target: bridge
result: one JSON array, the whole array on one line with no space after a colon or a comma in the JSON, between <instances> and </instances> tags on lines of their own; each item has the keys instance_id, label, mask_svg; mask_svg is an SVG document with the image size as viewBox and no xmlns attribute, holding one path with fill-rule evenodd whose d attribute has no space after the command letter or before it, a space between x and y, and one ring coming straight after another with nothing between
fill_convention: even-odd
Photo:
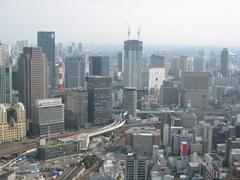
<instances>
[{"instance_id":1,"label":"bridge","mask_svg":"<svg viewBox=\"0 0 240 180\"><path fill-rule=\"evenodd\" d=\"M120 115L116 116L115 121L112 123L101 128L99 128L93 131L94 132L83 133L76 135L61 139L58 140L61 141L66 141L70 140L81 141L81 150L88 150L89 145L90 143L90 139L93 137L113 131L121 127L125 124L125 115L127 114L121 113Z\"/></svg>"}]
</instances>

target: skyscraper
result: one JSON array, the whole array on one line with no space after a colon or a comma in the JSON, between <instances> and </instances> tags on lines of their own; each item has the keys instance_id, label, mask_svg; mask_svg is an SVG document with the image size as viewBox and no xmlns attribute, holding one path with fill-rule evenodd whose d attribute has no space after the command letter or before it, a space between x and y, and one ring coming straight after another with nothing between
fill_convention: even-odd
<instances>
[{"instance_id":1,"label":"skyscraper","mask_svg":"<svg viewBox=\"0 0 240 180\"><path fill-rule=\"evenodd\" d=\"M65 118L67 127L71 129L78 129L83 128L85 127L85 123L87 123L88 119L88 94L86 90L80 89L74 89L67 91L65 97L65 106L66 104L65 113Z\"/></svg>"},{"instance_id":2,"label":"skyscraper","mask_svg":"<svg viewBox=\"0 0 240 180\"><path fill-rule=\"evenodd\" d=\"M137 89L141 89L142 87L142 53L143 45L142 41L136 40L128 40L124 42L124 86L127 87L136 87Z\"/></svg>"},{"instance_id":3,"label":"skyscraper","mask_svg":"<svg viewBox=\"0 0 240 180\"><path fill-rule=\"evenodd\" d=\"M92 76L109 76L109 56L90 56L89 59L89 74Z\"/></svg>"},{"instance_id":4,"label":"skyscraper","mask_svg":"<svg viewBox=\"0 0 240 180\"><path fill-rule=\"evenodd\" d=\"M121 71L123 71L123 56L122 58L123 54L122 56L123 53L122 52L118 52L117 56L118 62L118 69Z\"/></svg>"},{"instance_id":5,"label":"skyscraper","mask_svg":"<svg viewBox=\"0 0 240 180\"><path fill-rule=\"evenodd\" d=\"M5 64L4 57L4 49L0 41L0 65L4 65Z\"/></svg>"},{"instance_id":6,"label":"skyscraper","mask_svg":"<svg viewBox=\"0 0 240 180\"><path fill-rule=\"evenodd\" d=\"M111 122L112 112L112 78L108 76L88 76L86 79L87 83L88 99L88 112L89 123L96 125L101 124L105 124Z\"/></svg>"},{"instance_id":7,"label":"skyscraper","mask_svg":"<svg viewBox=\"0 0 240 180\"><path fill-rule=\"evenodd\" d=\"M154 68L165 68L165 61L164 56L152 55L150 58L151 67Z\"/></svg>"},{"instance_id":8,"label":"skyscraper","mask_svg":"<svg viewBox=\"0 0 240 180\"><path fill-rule=\"evenodd\" d=\"M221 73L223 77L225 77L229 76L229 67L230 63L229 60L229 53L228 49L224 48L223 49L221 53Z\"/></svg>"},{"instance_id":9,"label":"skyscraper","mask_svg":"<svg viewBox=\"0 0 240 180\"><path fill-rule=\"evenodd\" d=\"M45 56L41 47L25 47L22 54L20 54L20 57L18 63L19 70L18 71L18 75L19 99L21 103L22 101L27 111L27 118L31 118L32 112L32 108L36 99L43 98L47 98L48 94L47 83L48 83L47 72L47 59Z\"/></svg>"},{"instance_id":10,"label":"skyscraper","mask_svg":"<svg viewBox=\"0 0 240 180\"><path fill-rule=\"evenodd\" d=\"M12 68L11 66L1 65L0 66L0 103L11 103L12 101Z\"/></svg>"},{"instance_id":11,"label":"skyscraper","mask_svg":"<svg viewBox=\"0 0 240 180\"><path fill-rule=\"evenodd\" d=\"M132 87L126 87L124 90L124 109L129 112L127 113L133 117L136 117L137 101L137 89L134 87L130 88Z\"/></svg>"},{"instance_id":12,"label":"skyscraper","mask_svg":"<svg viewBox=\"0 0 240 180\"><path fill-rule=\"evenodd\" d=\"M85 64L84 57L82 56L79 56L75 57L69 57L65 59L65 87L67 88L84 87L85 81Z\"/></svg>"},{"instance_id":13,"label":"skyscraper","mask_svg":"<svg viewBox=\"0 0 240 180\"><path fill-rule=\"evenodd\" d=\"M37 44L38 42L38 47L42 47L45 54L48 60L49 70L50 70L49 77L50 82L51 86L51 88L55 88L55 32L46 32L40 31L39 33L38 31Z\"/></svg>"}]
</instances>

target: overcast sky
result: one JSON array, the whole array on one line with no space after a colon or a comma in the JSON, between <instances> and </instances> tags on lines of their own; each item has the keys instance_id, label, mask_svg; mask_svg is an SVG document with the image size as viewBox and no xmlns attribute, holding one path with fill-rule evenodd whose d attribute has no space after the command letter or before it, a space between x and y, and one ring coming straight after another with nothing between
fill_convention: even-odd
<instances>
[{"instance_id":1,"label":"overcast sky","mask_svg":"<svg viewBox=\"0 0 240 180\"><path fill-rule=\"evenodd\" d=\"M31 43L36 43L36 32L40 30L50 30L56 32L56 42L76 42L80 41L84 43L97 44L121 44L127 37L127 20L132 30L132 38L136 38L136 32L141 22L141 38L146 44L161 45L202 45L200 46L213 45L236 46L240 45L240 0L0 0L0 40L4 42L13 42L16 40L28 39Z\"/></svg>"}]
</instances>

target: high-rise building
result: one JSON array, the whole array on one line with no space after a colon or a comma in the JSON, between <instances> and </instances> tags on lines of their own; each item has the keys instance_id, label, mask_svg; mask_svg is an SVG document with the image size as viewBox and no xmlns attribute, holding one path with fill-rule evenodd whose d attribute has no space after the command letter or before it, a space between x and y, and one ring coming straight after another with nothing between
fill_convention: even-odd
<instances>
[{"instance_id":1,"label":"high-rise building","mask_svg":"<svg viewBox=\"0 0 240 180\"><path fill-rule=\"evenodd\" d=\"M196 114L188 113L186 113L182 115L181 118L182 127L185 128L191 128L191 129L195 126L197 125L197 118Z\"/></svg>"},{"instance_id":2,"label":"high-rise building","mask_svg":"<svg viewBox=\"0 0 240 180\"><path fill-rule=\"evenodd\" d=\"M184 107L188 104L187 103L191 104L191 107L201 110L208 109L208 94L209 82L210 74L207 72L182 72L181 79L181 89L182 97L181 102Z\"/></svg>"},{"instance_id":3,"label":"high-rise building","mask_svg":"<svg viewBox=\"0 0 240 180\"><path fill-rule=\"evenodd\" d=\"M172 82L168 81L163 81L163 84L160 89L160 104L163 105L179 105L179 92L180 94L179 88L174 86Z\"/></svg>"},{"instance_id":4,"label":"high-rise building","mask_svg":"<svg viewBox=\"0 0 240 180\"><path fill-rule=\"evenodd\" d=\"M0 144L6 142L10 142L19 140L23 140L26 136L26 112L24 107L22 103L19 103L15 104L0 104L0 122L1 126L0 131Z\"/></svg>"},{"instance_id":5,"label":"high-rise building","mask_svg":"<svg viewBox=\"0 0 240 180\"><path fill-rule=\"evenodd\" d=\"M124 109L129 112L127 113L133 117L136 117L137 101L137 89L134 87L126 87L124 90Z\"/></svg>"},{"instance_id":6,"label":"high-rise building","mask_svg":"<svg viewBox=\"0 0 240 180\"><path fill-rule=\"evenodd\" d=\"M150 58L151 67L154 68L165 68L165 61L164 56L152 55Z\"/></svg>"},{"instance_id":7,"label":"high-rise building","mask_svg":"<svg viewBox=\"0 0 240 180\"><path fill-rule=\"evenodd\" d=\"M128 40L124 42L124 86L127 87L135 87L138 89L142 89L142 53L143 45L142 41L136 40Z\"/></svg>"},{"instance_id":8,"label":"high-rise building","mask_svg":"<svg viewBox=\"0 0 240 180\"><path fill-rule=\"evenodd\" d=\"M123 53L122 52L118 52L117 56L118 64L118 69L121 71L123 71Z\"/></svg>"},{"instance_id":9,"label":"high-rise building","mask_svg":"<svg viewBox=\"0 0 240 180\"><path fill-rule=\"evenodd\" d=\"M45 99L38 99L35 101L33 113L33 129L35 134L40 135L47 135L51 133L60 133L64 131L64 103L63 105L60 98L47 98Z\"/></svg>"},{"instance_id":10,"label":"high-rise building","mask_svg":"<svg viewBox=\"0 0 240 180\"><path fill-rule=\"evenodd\" d=\"M229 76L229 70L230 62L229 53L228 49L224 48L223 49L221 53L221 73L223 77L225 77Z\"/></svg>"},{"instance_id":11,"label":"high-rise building","mask_svg":"<svg viewBox=\"0 0 240 180\"><path fill-rule=\"evenodd\" d=\"M89 56L89 75L92 76L109 76L109 56Z\"/></svg>"},{"instance_id":12,"label":"high-rise building","mask_svg":"<svg viewBox=\"0 0 240 180\"><path fill-rule=\"evenodd\" d=\"M148 162L145 158L136 156L137 155L128 155L126 159L125 180L147 180L148 176Z\"/></svg>"},{"instance_id":13,"label":"high-rise building","mask_svg":"<svg viewBox=\"0 0 240 180\"><path fill-rule=\"evenodd\" d=\"M18 82L19 98L20 102L23 102L27 112L27 118L31 118L32 112L32 108L36 99L43 98L47 98L48 96L48 90L47 85L48 81L47 74L48 76L47 69L47 59L45 56L41 47L24 47L23 52L20 56L18 63Z\"/></svg>"},{"instance_id":14,"label":"high-rise building","mask_svg":"<svg viewBox=\"0 0 240 180\"><path fill-rule=\"evenodd\" d=\"M39 31L37 35L38 47L42 47L45 54L48 60L49 70L50 70L49 77L50 83L52 88L55 88L55 32L49 32Z\"/></svg>"},{"instance_id":15,"label":"high-rise building","mask_svg":"<svg viewBox=\"0 0 240 180\"><path fill-rule=\"evenodd\" d=\"M4 49L0 41L0 65L5 65L5 60L4 57L5 59L4 53Z\"/></svg>"},{"instance_id":16,"label":"high-rise building","mask_svg":"<svg viewBox=\"0 0 240 180\"><path fill-rule=\"evenodd\" d=\"M12 101L12 68L11 66L1 65L0 66L0 103L11 103Z\"/></svg>"},{"instance_id":17,"label":"high-rise building","mask_svg":"<svg viewBox=\"0 0 240 180\"><path fill-rule=\"evenodd\" d=\"M76 129L84 128L86 123L88 122L88 94L86 90L80 89L73 89L68 91L67 90L65 97L65 122L67 126L67 128Z\"/></svg>"},{"instance_id":18,"label":"high-rise building","mask_svg":"<svg viewBox=\"0 0 240 180\"><path fill-rule=\"evenodd\" d=\"M83 56L78 56L76 57L69 57L65 59L65 87L68 88L74 88L85 87L85 61Z\"/></svg>"},{"instance_id":19,"label":"high-rise building","mask_svg":"<svg viewBox=\"0 0 240 180\"><path fill-rule=\"evenodd\" d=\"M149 90L153 89L159 91L161 86L162 85L164 80L165 80L165 69L163 68L150 68L149 71Z\"/></svg>"},{"instance_id":20,"label":"high-rise building","mask_svg":"<svg viewBox=\"0 0 240 180\"><path fill-rule=\"evenodd\" d=\"M83 52L82 43L80 41L78 44L78 53L80 56Z\"/></svg>"},{"instance_id":21,"label":"high-rise building","mask_svg":"<svg viewBox=\"0 0 240 180\"><path fill-rule=\"evenodd\" d=\"M108 76L89 76L85 78L87 82L88 100L88 113L89 123L95 125L101 124L105 124L111 122L112 116L112 78Z\"/></svg>"}]
</instances>

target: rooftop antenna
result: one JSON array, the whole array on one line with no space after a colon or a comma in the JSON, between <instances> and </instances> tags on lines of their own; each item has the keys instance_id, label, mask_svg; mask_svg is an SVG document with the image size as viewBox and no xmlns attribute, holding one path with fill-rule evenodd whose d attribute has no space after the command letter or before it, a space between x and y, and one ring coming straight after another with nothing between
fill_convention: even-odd
<instances>
[{"instance_id":1,"label":"rooftop antenna","mask_svg":"<svg viewBox=\"0 0 240 180\"><path fill-rule=\"evenodd\" d=\"M127 22L128 32L128 41L130 39L131 29L127 20L126 24Z\"/></svg>"},{"instance_id":2,"label":"rooftop antenna","mask_svg":"<svg viewBox=\"0 0 240 180\"><path fill-rule=\"evenodd\" d=\"M138 36L138 40L140 40L140 32L142 24L142 22L140 22L137 32Z\"/></svg>"}]
</instances>

